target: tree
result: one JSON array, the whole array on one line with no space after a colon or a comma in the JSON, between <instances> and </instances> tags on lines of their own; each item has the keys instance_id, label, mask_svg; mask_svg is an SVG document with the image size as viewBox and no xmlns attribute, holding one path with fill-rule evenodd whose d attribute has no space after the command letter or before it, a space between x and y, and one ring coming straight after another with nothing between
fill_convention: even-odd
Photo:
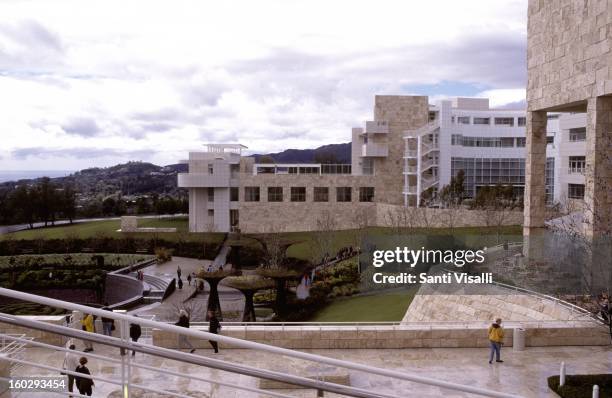
<instances>
[{"instance_id":1,"label":"tree","mask_svg":"<svg viewBox=\"0 0 612 398\"><path fill-rule=\"evenodd\" d=\"M68 185L61 191L59 203L59 210L64 218L68 219L72 225L74 219L76 215L76 194L72 187L73 186Z\"/></svg>"},{"instance_id":2,"label":"tree","mask_svg":"<svg viewBox=\"0 0 612 398\"><path fill-rule=\"evenodd\" d=\"M463 170L459 170L456 176L452 177L450 183L444 186L440 191L438 196L442 205L446 207L456 206L460 205L464 197L464 189L465 173Z\"/></svg>"},{"instance_id":3,"label":"tree","mask_svg":"<svg viewBox=\"0 0 612 398\"><path fill-rule=\"evenodd\" d=\"M29 189L26 185L21 185L10 195L10 207L16 214L15 221L20 222L24 222L28 224L31 229L33 225L36 218L36 206L38 201L37 196L37 190Z\"/></svg>"},{"instance_id":4,"label":"tree","mask_svg":"<svg viewBox=\"0 0 612 398\"><path fill-rule=\"evenodd\" d=\"M513 186L496 185L480 187L472 205L472 209L479 210L479 216L483 221L487 227L496 227L497 243L499 243L499 238L501 229L507 222L512 212L522 207L522 200L514 195Z\"/></svg>"},{"instance_id":5,"label":"tree","mask_svg":"<svg viewBox=\"0 0 612 398\"><path fill-rule=\"evenodd\" d=\"M105 216L113 215L115 211L116 206L116 202L114 198L110 197L107 198L102 201L102 214Z\"/></svg>"}]
</instances>

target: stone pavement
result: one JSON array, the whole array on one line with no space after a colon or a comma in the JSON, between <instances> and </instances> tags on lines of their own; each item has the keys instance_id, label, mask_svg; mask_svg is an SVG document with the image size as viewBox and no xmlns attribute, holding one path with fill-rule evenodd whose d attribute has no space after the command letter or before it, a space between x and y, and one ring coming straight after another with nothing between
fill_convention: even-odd
<instances>
[{"instance_id":1,"label":"stone pavement","mask_svg":"<svg viewBox=\"0 0 612 398\"><path fill-rule=\"evenodd\" d=\"M176 289L174 293L160 304L153 305L137 309L131 312L148 316L155 315L156 320L169 322L178 320L178 309L188 307L192 312L192 321L204 321L206 312L209 288L205 281L205 290L187 302L185 302L194 291L194 281L190 286L187 282L186 276L192 272L198 273L203 267L206 268L212 262L209 260L199 260L190 258L178 257L174 257L171 261L161 264L155 264L143 269L144 274L153 275L165 279L169 281L177 277L176 270L179 265L182 271L182 279L184 283L182 290ZM227 314L230 318L241 315L244 304L244 300L242 294L236 290L220 284L219 289L222 311Z\"/></svg>"},{"instance_id":2,"label":"stone pavement","mask_svg":"<svg viewBox=\"0 0 612 398\"><path fill-rule=\"evenodd\" d=\"M546 377L557 374L561 360L567 363L568 374L612 373L612 349L608 347L569 347L554 347L530 348L522 352L514 352L510 349L501 350L505 363L492 365L487 364L488 349L367 349L303 350L321 355L443 380L518 394L527 397L557 397L547 388ZM160 377L158 373L140 369L132 369L133 381L154 388L169 389L196 397L250 398L264 395L241 391L168 375ZM355 371L347 371L352 386L369 389L377 392L402 396L413 396L422 398L445 397L467 397L474 396L410 382L403 382ZM226 350L216 355L209 349L200 349L196 354L263 368L305 376L312 371L312 363L288 358L282 360L269 354L248 350ZM237 383L244 386L257 387L259 382L253 378L152 357L137 353L136 362L160 368L170 369L184 374L205 377ZM40 363L61 366L64 354L44 349L27 349L26 358ZM120 381L120 365L91 359L88 365L92 373ZM94 397L108 397L113 391L118 392L118 387L106 383L98 382L94 390ZM57 375L53 372L26 367L21 369L19 375ZM292 394L297 397L316 397L314 390L274 390ZM119 358L116 349L96 346L95 353ZM20 394L15 396L20 398L34 396ZM76 347L82 349L80 341ZM335 397L332 393L325 397Z\"/></svg>"}]
</instances>

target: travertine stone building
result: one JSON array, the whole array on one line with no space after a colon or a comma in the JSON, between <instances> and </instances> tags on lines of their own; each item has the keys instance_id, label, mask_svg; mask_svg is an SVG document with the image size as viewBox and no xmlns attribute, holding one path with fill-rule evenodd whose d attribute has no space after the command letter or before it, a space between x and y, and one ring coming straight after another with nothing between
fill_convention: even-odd
<instances>
[{"instance_id":1,"label":"travertine stone building","mask_svg":"<svg viewBox=\"0 0 612 398\"><path fill-rule=\"evenodd\" d=\"M528 235L539 231L544 225L545 201L545 167L547 112L587 112L586 141L585 202L587 221L584 232L596 236L609 232L611 222L612 196L610 191L612 184L612 70L612 0L530 0L528 10L528 51L527 56L528 76L527 99L528 104L527 127L527 148L524 233Z\"/></svg>"}]
</instances>

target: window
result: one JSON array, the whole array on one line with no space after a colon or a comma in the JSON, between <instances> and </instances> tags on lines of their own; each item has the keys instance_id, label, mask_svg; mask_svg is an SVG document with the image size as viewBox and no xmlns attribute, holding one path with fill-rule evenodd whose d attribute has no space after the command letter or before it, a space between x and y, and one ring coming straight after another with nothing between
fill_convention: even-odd
<instances>
[{"instance_id":1,"label":"window","mask_svg":"<svg viewBox=\"0 0 612 398\"><path fill-rule=\"evenodd\" d=\"M210 202L214 202L214 188L210 187L208 189L207 187L207 191L208 201Z\"/></svg>"},{"instance_id":2,"label":"window","mask_svg":"<svg viewBox=\"0 0 612 398\"><path fill-rule=\"evenodd\" d=\"M374 198L374 187L360 187L359 190L359 201L362 202L373 202Z\"/></svg>"},{"instance_id":3,"label":"window","mask_svg":"<svg viewBox=\"0 0 612 398\"><path fill-rule=\"evenodd\" d=\"M294 202L305 202L306 198L306 188L304 187L291 187L291 201Z\"/></svg>"},{"instance_id":4,"label":"window","mask_svg":"<svg viewBox=\"0 0 612 398\"><path fill-rule=\"evenodd\" d=\"M231 209L229 215L230 213L230 226L234 227L238 226L239 222L239 210L233 209Z\"/></svg>"},{"instance_id":5,"label":"window","mask_svg":"<svg viewBox=\"0 0 612 398\"><path fill-rule=\"evenodd\" d=\"M494 120L495 125L514 126L514 118L512 117L496 117Z\"/></svg>"},{"instance_id":6,"label":"window","mask_svg":"<svg viewBox=\"0 0 612 398\"><path fill-rule=\"evenodd\" d=\"M582 199L584 198L584 194L585 186L582 184L568 184L568 198L575 199Z\"/></svg>"},{"instance_id":7,"label":"window","mask_svg":"<svg viewBox=\"0 0 612 398\"><path fill-rule=\"evenodd\" d=\"M489 125L490 123L490 118L473 117L473 124L476 125Z\"/></svg>"},{"instance_id":8,"label":"window","mask_svg":"<svg viewBox=\"0 0 612 398\"><path fill-rule=\"evenodd\" d=\"M518 117L517 124L519 127L526 126L526 117Z\"/></svg>"},{"instance_id":9,"label":"window","mask_svg":"<svg viewBox=\"0 0 612 398\"><path fill-rule=\"evenodd\" d=\"M260 188L258 187L245 187L245 201L248 202L259 202L260 200Z\"/></svg>"},{"instance_id":10,"label":"window","mask_svg":"<svg viewBox=\"0 0 612 398\"><path fill-rule=\"evenodd\" d=\"M314 187L314 201L317 202L328 202L329 200L329 188L327 187Z\"/></svg>"},{"instance_id":11,"label":"window","mask_svg":"<svg viewBox=\"0 0 612 398\"><path fill-rule=\"evenodd\" d=\"M230 201L235 202L239 201L239 188L237 187L230 187Z\"/></svg>"},{"instance_id":12,"label":"window","mask_svg":"<svg viewBox=\"0 0 612 398\"><path fill-rule=\"evenodd\" d=\"M586 128L574 128L569 130L569 135L570 133L569 139L571 142L584 141L586 140Z\"/></svg>"},{"instance_id":13,"label":"window","mask_svg":"<svg viewBox=\"0 0 612 398\"><path fill-rule=\"evenodd\" d=\"M268 202L282 202L283 200L283 188L281 187L268 187Z\"/></svg>"},{"instance_id":14,"label":"window","mask_svg":"<svg viewBox=\"0 0 612 398\"><path fill-rule=\"evenodd\" d=\"M554 144L554 140L555 136L553 135L549 136L547 136L547 145L550 144Z\"/></svg>"},{"instance_id":15,"label":"window","mask_svg":"<svg viewBox=\"0 0 612 398\"><path fill-rule=\"evenodd\" d=\"M514 147L514 138L512 137L503 137L499 140L501 140L501 147Z\"/></svg>"},{"instance_id":16,"label":"window","mask_svg":"<svg viewBox=\"0 0 612 398\"><path fill-rule=\"evenodd\" d=\"M374 173L374 163L372 158L363 158L362 169L362 174L365 175L373 175Z\"/></svg>"},{"instance_id":17,"label":"window","mask_svg":"<svg viewBox=\"0 0 612 398\"><path fill-rule=\"evenodd\" d=\"M234 178L238 177L240 170L240 165L238 164L231 164L230 167L230 174L232 178Z\"/></svg>"},{"instance_id":18,"label":"window","mask_svg":"<svg viewBox=\"0 0 612 398\"><path fill-rule=\"evenodd\" d=\"M352 191L351 187L337 187L336 190L336 201L339 202L351 202L351 195Z\"/></svg>"},{"instance_id":19,"label":"window","mask_svg":"<svg viewBox=\"0 0 612 398\"><path fill-rule=\"evenodd\" d=\"M209 219L214 219L214 210L212 209L210 209L207 211Z\"/></svg>"},{"instance_id":20,"label":"window","mask_svg":"<svg viewBox=\"0 0 612 398\"><path fill-rule=\"evenodd\" d=\"M457 123L460 124L470 124L470 117L468 116L458 116L457 119Z\"/></svg>"},{"instance_id":21,"label":"window","mask_svg":"<svg viewBox=\"0 0 612 398\"><path fill-rule=\"evenodd\" d=\"M455 116L451 116L451 123L454 124L455 122Z\"/></svg>"},{"instance_id":22,"label":"window","mask_svg":"<svg viewBox=\"0 0 612 398\"><path fill-rule=\"evenodd\" d=\"M586 164L585 156L570 156L569 159L569 173L584 173L585 168Z\"/></svg>"},{"instance_id":23,"label":"window","mask_svg":"<svg viewBox=\"0 0 612 398\"><path fill-rule=\"evenodd\" d=\"M462 135L456 134L452 134L451 139L451 145L463 145L463 139Z\"/></svg>"},{"instance_id":24,"label":"window","mask_svg":"<svg viewBox=\"0 0 612 398\"><path fill-rule=\"evenodd\" d=\"M213 164L208 164L208 174L211 175L213 174Z\"/></svg>"},{"instance_id":25,"label":"window","mask_svg":"<svg viewBox=\"0 0 612 398\"><path fill-rule=\"evenodd\" d=\"M524 137L517 137L516 140L516 146L519 147L525 147L526 145L526 138Z\"/></svg>"}]
</instances>

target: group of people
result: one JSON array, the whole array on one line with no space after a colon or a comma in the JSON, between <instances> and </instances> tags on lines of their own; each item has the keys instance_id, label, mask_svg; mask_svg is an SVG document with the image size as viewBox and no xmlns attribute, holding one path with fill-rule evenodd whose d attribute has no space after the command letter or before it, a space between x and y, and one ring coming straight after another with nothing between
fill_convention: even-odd
<instances>
[{"instance_id":1,"label":"group of people","mask_svg":"<svg viewBox=\"0 0 612 398\"><path fill-rule=\"evenodd\" d=\"M182 269L178 265L176 270L177 276L177 284L179 289L181 290L183 286L182 273ZM190 272L187 276L188 285L191 285L192 280L194 283L194 287L198 281L197 282L197 277L195 272ZM202 287L200 290L203 290L203 281L199 281L198 285L197 286L198 288Z\"/></svg>"}]
</instances>

